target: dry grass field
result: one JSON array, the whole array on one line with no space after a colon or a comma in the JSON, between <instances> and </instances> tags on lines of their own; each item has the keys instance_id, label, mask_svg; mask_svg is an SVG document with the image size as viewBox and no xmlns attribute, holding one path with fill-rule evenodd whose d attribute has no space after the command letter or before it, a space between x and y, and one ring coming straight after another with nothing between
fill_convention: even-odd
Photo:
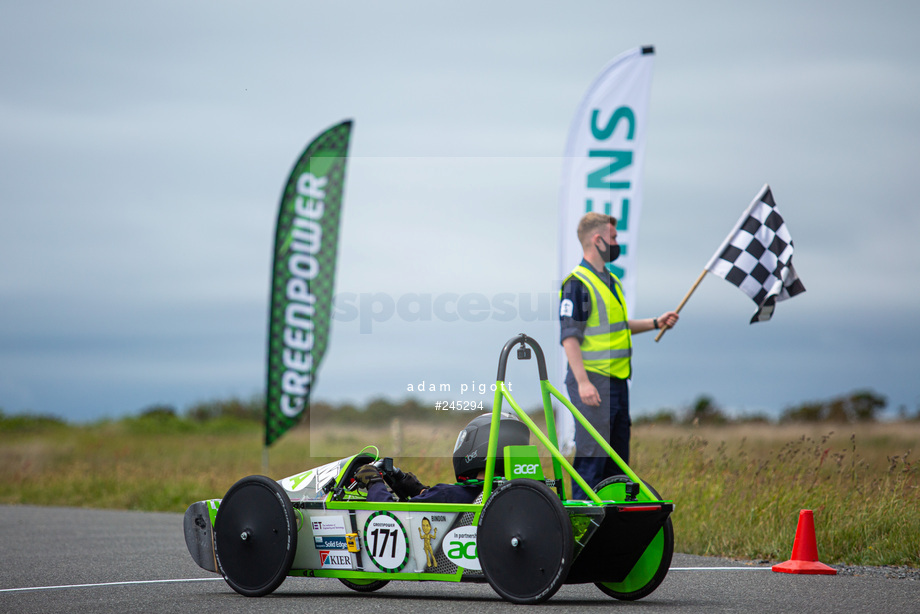
<instances>
[{"instance_id":1,"label":"dry grass field","mask_svg":"<svg viewBox=\"0 0 920 614\"><path fill-rule=\"evenodd\" d=\"M678 552L780 561L789 558L800 508L815 511L819 552L824 563L920 566L920 475L912 458L920 446L920 422L899 423L770 425L754 424L701 427L647 424L633 429L632 469L678 506L673 516ZM126 419L86 426L50 425L0 430L0 503L52 505L182 512L192 501L221 496L239 477L263 472L260 425L229 421L197 424L179 419L163 422ZM453 480L450 454L458 428L451 423L396 423L378 428L338 425L306 429L294 429L271 448L268 474L277 480L332 459L352 455L371 443L429 483Z\"/></svg>"},{"instance_id":2,"label":"dry grass field","mask_svg":"<svg viewBox=\"0 0 920 614\"><path fill-rule=\"evenodd\" d=\"M920 446L920 423L891 424L745 425L699 428L649 426L636 433L633 466L647 479L679 504L674 519L678 548L685 552L773 560L789 558L799 510L812 509L815 513L819 552L824 562L878 565L901 564L920 568L920 475L912 458Z\"/></svg>"}]
</instances>

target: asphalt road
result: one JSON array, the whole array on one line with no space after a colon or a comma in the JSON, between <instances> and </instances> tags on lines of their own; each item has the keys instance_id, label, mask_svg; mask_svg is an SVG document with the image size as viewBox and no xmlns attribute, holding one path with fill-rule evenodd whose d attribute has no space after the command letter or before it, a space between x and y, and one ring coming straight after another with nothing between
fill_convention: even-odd
<instances>
[{"instance_id":1,"label":"asphalt road","mask_svg":"<svg viewBox=\"0 0 920 614\"><path fill-rule=\"evenodd\" d=\"M521 612L527 608L502 601L488 585L433 582L393 582L373 595L353 592L335 580L288 578L274 594L254 600L237 595L218 577L197 567L188 555L183 538L182 515L23 506L0 506L0 613L42 613L217 612L222 614L261 612L383 613L466 614L470 612ZM725 560L677 554L666 579L656 592L639 602L619 602L608 597L591 585L566 585L542 607L587 610L613 607L622 612L755 612L847 612L920 613L920 582L876 577L846 576L794 576Z\"/></svg>"}]
</instances>

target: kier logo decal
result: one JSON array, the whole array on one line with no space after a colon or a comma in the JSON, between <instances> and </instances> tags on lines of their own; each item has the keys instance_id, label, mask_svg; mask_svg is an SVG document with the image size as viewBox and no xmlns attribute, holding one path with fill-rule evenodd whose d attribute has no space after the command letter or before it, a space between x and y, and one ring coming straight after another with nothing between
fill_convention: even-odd
<instances>
[{"instance_id":1,"label":"kier logo decal","mask_svg":"<svg viewBox=\"0 0 920 614\"><path fill-rule=\"evenodd\" d=\"M350 554L346 551L341 551L319 550L321 568L328 569L352 569L351 558Z\"/></svg>"}]
</instances>

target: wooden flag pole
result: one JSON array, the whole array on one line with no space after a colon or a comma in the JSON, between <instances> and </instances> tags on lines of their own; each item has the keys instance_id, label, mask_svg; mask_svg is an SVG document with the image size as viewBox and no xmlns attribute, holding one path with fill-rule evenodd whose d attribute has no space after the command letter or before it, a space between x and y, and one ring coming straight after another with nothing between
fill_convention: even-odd
<instances>
[{"instance_id":1,"label":"wooden flag pole","mask_svg":"<svg viewBox=\"0 0 920 614\"><path fill-rule=\"evenodd\" d=\"M679 313L702 281L708 271L705 268L678 306L675 311ZM655 338L655 342L658 342L668 329L668 325L663 325L660 332Z\"/></svg>"}]
</instances>

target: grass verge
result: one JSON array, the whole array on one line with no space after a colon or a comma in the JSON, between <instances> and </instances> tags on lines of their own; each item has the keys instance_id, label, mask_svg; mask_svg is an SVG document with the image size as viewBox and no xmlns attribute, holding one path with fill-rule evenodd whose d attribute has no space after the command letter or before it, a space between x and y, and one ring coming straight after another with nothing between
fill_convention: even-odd
<instances>
[{"instance_id":1,"label":"grass verge","mask_svg":"<svg viewBox=\"0 0 920 614\"><path fill-rule=\"evenodd\" d=\"M780 561L790 557L799 509L814 509L819 553L823 563L920 566L920 477L910 454L920 441L920 426L916 423L893 424L780 426L758 424L700 428L654 425L633 428L632 469L678 506L673 517L678 552ZM159 419L129 419L86 426L39 422L5 427L0 433L0 503L50 505L181 512L193 501L219 497L240 477L263 472L260 425L227 419L201 423L167 417ZM312 439L304 429L294 429L271 449L269 476L278 479L353 453L371 443L429 483L453 480L450 453L457 428L397 422L381 428L337 427L315 428Z\"/></svg>"}]
</instances>

